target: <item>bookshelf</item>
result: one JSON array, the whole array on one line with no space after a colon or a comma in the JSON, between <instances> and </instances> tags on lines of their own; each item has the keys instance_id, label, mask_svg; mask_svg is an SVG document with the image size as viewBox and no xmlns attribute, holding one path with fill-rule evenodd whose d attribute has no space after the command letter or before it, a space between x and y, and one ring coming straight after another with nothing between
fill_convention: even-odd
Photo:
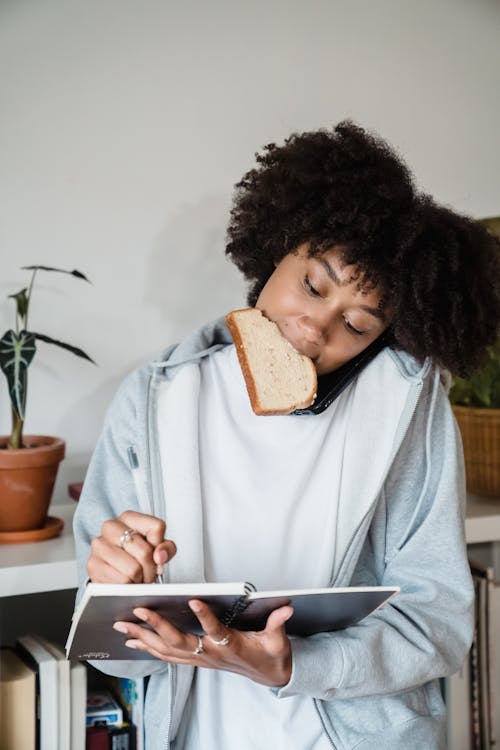
<instances>
[{"instance_id":1,"label":"bookshelf","mask_svg":"<svg viewBox=\"0 0 500 750\"><path fill-rule=\"evenodd\" d=\"M74 542L72 532L72 519L76 504L73 502L52 507L49 514L64 518L65 524L63 533L55 539L29 544L0 545L0 598L44 592L72 589L77 588L77 577ZM468 495L466 526L467 544L489 543L500 540L500 500Z\"/></svg>"},{"instance_id":2,"label":"bookshelf","mask_svg":"<svg viewBox=\"0 0 500 750\"><path fill-rule=\"evenodd\" d=\"M472 544L493 542L500 541L500 499L494 498L486 498L468 493L467 504L466 533L467 543Z\"/></svg>"},{"instance_id":3,"label":"bookshelf","mask_svg":"<svg viewBox=\"0 0 500 750\"><path fill-rule=\"evenodd\" d=\"M63 533L55 539L31 544L0 545L0 644L12 645L18 635L25 631L27 621L30 629L36 630L47 637L65 639L69 626L77 583L77 577L74 542L72 532L72 520L76 504L72 503L51 506L50 514L63 518L65 522ZM469 494L467 504L466 531L467 543L476 549L489 545L496 549L494 554L500 557L500 541L500 499L483 498ZM460 746L453 739L456 713L452 699L449 708L449 727L450 747L458 750ZM58 614L59 631L54 632L54 611Z\"/></svg>"},{"instance_id":4,"label":"bookshelf","mask_svg":"<svg viewBox=\"0 0 500 750\"><path fill-rule=\"evenodd\" d=\"M15 596L50 591L73 589L77 587L77 573L75 555L75 548L72 531L72 521L76 503L51 506L49 514L64 519L64 530L58 538L35 543L21 544L0 544L0 597Z\"/></svg>"}]
</instances>

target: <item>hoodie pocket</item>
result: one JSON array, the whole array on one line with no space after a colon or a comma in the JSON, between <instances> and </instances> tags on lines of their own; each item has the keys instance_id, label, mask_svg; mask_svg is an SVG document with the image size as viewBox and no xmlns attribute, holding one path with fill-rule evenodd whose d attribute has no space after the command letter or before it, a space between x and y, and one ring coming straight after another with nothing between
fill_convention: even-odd
<instances>
[{"instance_id":1,"label":"hoodie pocket","mask_svg":"<svg viewBox=\"0 0 500 750\"><path fill-rule=\"evenodd\" d=\"M440 750L445 747L444 735L445 731L445 708L438 682L433 682L424 686L412 689L401 693L344 700L321 701L321 706L318 706L326 727L340 750L399 750L403 747L407 750Z\"/></svg>"}]
</instances>

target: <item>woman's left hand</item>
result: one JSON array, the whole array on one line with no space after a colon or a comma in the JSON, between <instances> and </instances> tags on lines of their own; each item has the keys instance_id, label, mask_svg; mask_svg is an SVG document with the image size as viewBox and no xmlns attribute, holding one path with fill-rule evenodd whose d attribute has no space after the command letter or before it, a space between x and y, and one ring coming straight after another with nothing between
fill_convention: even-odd
<instances>
[{"instance_id":1,"label":"woman's left hand","mask_svg":"<svg viewBox=\"0 0 500 750\"><path fill-rule=\"evenodd\" d=\"M286 634L284 624L294 614L291 606L285 606L274 610L269 616L264 630L256 632L242 632L225 626L214 615L207 604L198 600L190 600L190 607L197 617L205 634L200 640L197 635L181 632L158 614L148 609L136 608L133 614L151 627L153 631L131 622L116 622L115 629L130 636L125 645L148 653L166 662L223 670L241 674L258 683L272 687L283 686L289 681L292 669L292 659L290 642Z\"/></svg>"}]
</instances>

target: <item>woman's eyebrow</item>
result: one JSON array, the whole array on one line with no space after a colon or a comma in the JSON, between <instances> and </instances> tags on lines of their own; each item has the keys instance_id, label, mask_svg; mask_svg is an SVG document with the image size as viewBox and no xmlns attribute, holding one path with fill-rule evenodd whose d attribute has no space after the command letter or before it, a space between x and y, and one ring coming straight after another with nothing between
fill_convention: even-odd
<instances>
[{"instance_id":1,"label":"woman's eyebrow","mask_svg":"<svg viewBox=\"0 0 500 750\"><path fill-rule=\"evenodd\" d=\"M329 277L337 286L341 286L343 282L342 283L335 271L325 257L321 256L313 257L324 269Z\"/></svg>"},{"instance_id":2,"label":"woman's eyebrow","mask_svg":"<svg viewBox=\"0 0 500 750\"><path fill-rule=\"evenodd\" d=\"M351 282L342 282L332 266L325 257L319 256L314 258L324 269L331 280L338 286L346 285ZM359 305L360 309L375 317L383 322L386 322L386 317L382 309L372 307L365 305Z\"/></svg>"}]
</instances>

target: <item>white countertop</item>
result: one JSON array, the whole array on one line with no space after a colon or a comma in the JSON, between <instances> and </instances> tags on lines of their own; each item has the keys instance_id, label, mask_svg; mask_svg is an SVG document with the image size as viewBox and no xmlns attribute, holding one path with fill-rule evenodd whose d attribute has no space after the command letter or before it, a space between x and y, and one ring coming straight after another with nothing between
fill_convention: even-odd
<instances>
[{"instance_id":1,"label":"white countertop","mask_svg":"<svg viewBox=\"0 0 500 750\"><path fill-rule=\"evenodd\" d=\"M49 514L64 519L65 525L61 535L53 539L40 542L23 544L0 544L0 597L75 588L77 587L77 578L74 542L72 532L72 518L77 503L70 503L50 506ZM500 540L500 499L492 499L469 495L468 500L466 527L466 535L468 544Z\"/></svg>"},{"instance_id":2,"label":"white countertop","mask_svg":"<svg viewBox=\"0 0 500 750\"><path fill-rule=\"evenodd\" d=\"M33 543L11 544L0 544L0 597L10 596L47 591L76 588L77 584L77 577L74 541L72 531L72 520L76 502L50 506L49 515L64 519L64 527L62 532L57 538Z\"/></svg>"}]
</instances>

